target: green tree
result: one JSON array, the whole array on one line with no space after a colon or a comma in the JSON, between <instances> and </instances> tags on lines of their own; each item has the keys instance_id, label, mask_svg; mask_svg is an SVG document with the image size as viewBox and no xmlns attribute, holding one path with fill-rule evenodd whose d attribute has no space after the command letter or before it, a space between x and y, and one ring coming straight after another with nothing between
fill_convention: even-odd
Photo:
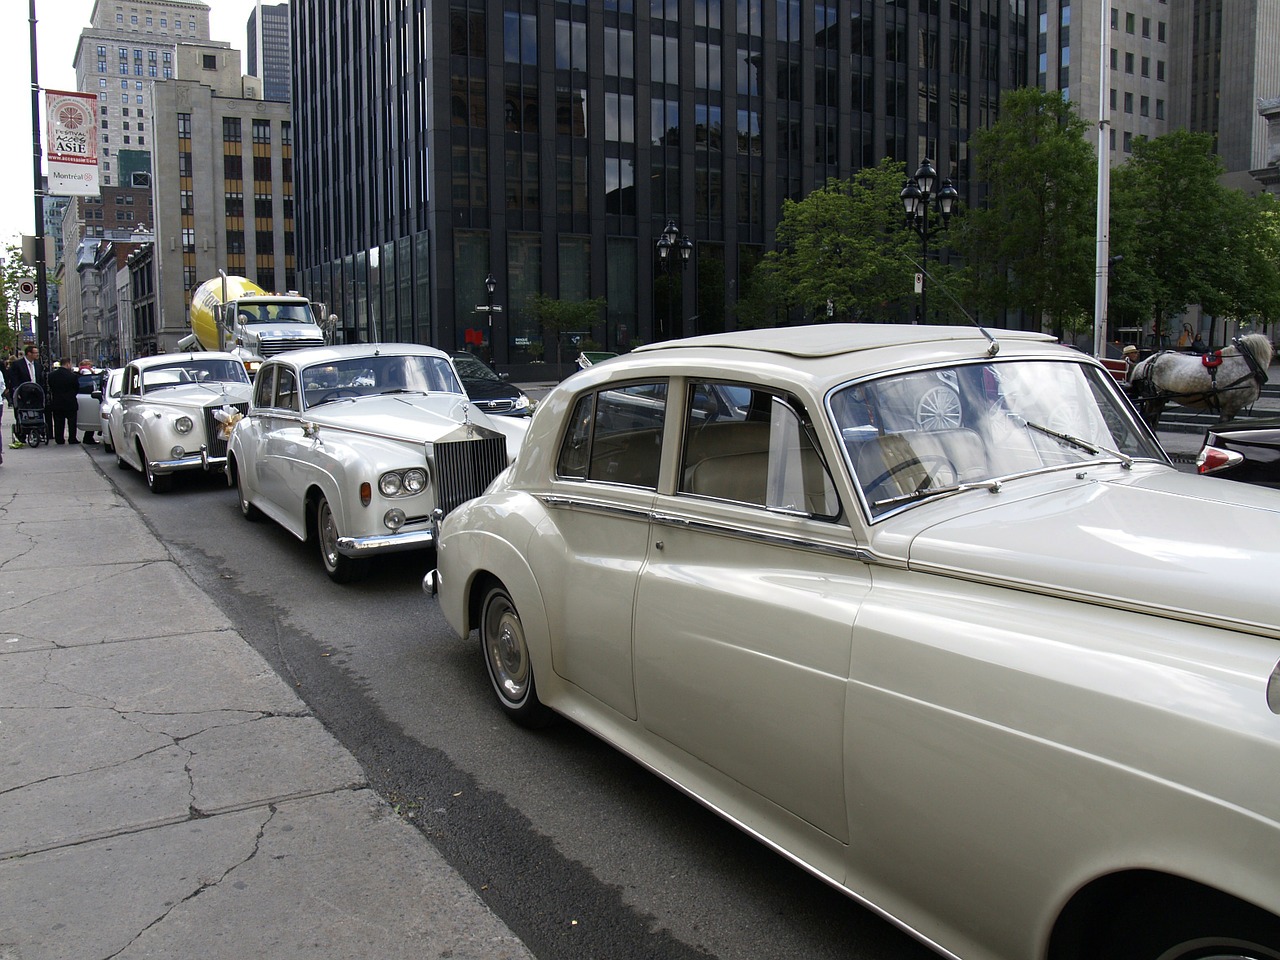
<instances>
[{"instance_id":1,"label":"green tree","mask_svg":"<svg viewBox=\"0 0 1280 960\"><path fill-rule=\"evenodd\" d=\"M605 298L596 298L580 301L561 300L538 293L530 296L527 302L530 311L536 319L544 337L549 332L553 334L556 342L556 364L561 363L561 342L563 333L584 331L589 333L606 304Z\"/></svg>"},{"instance_id":2,"label":"green tree","mask_svg":"<svg viewBox=\"0 0 1280 960\"><path fill-rule=\"evenodd\" d=\"M5 247L3 253L3 268L0 272L0 314L3 318L0 328L0 352L7 353L12 352L17 348L22 325L19 313L20 303L18 295L19 281L36 279L36 270L24 262L20 244L10 241Z\"/></svg>"},{"instance_id":3,"label":"green tree","mask_svg":"<svg viewBox=\"0 0 1280 960\"><path fill-rule=\"evenodd\" d=\"M969 210L957 228L952 242L965 257L975 300L986 309L1021 308L1061 332L1092 313L1096 167L1093 150L1085 137L1088 126L1059 93L1025 88L1008 92L1002 98L999 118L991 128L974 133L973 144L977 176L989 186L985 205Z\"/></svg>"},{"instance_id":4,"label":"green tree","mask_svg":"<svg viewBox=\"0 0 1280 960\"><path fill-rule=\"evenodd\" d=\"M846 320L886 320L898 316L902 302L911 296L918 242L916 235L902 226L902 208L899 195L906 172L903 163L886 159L876 166L862 169L849 180L832 179L800 201L785 200L776 234L777 248L768 252L752 275L739 305L739 319L742 326L763 326L775 319L777 313L798 308L811 318L831 316ZM936 265L929 272L939 275Z\"/></svg>"},{"instance_id":5,"label":"green tree","mask_svg":"<svg viewBox=\"0 0 1280 960\"><path fill-rule=\"evenodd\" d=\"M1179 131L1155 139L1135 138L1131 159L1113 174L1110 230L1112 251L1125 259L1117 264L1111 290L1112 316L1150 332L1153 327L1165 332L1170 319L1193 304L1201 304L1207 313L1240 319L1280 317L1280 222L1275 201L1269 197L1252 198L1219 182L1225 166L1213 152L1212 136Z\"/></svg>"}]
</instances>

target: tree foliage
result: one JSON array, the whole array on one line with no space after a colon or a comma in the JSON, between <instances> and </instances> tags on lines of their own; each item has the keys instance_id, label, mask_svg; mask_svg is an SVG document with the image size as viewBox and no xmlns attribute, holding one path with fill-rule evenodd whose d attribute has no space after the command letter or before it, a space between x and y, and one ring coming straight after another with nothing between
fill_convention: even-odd
<instances>
[{"instance_id":1,"label":"tree foliage","mask_svg":"<svg viewBox=\"0 0 1280 960\"><path fill-rule=\"evenodd\" d=\"M985 309L1018 308L1045 319L1060 332L1092 312L1094 235L1096 196L1096 161L1086 137L1088 126L1059 93L1026 88L1007 92L1002 98L999 118L990 128L974 133L973 146L978 177L988 185L985 205L971 209L958 225L952 242L966 259L974 300Z\"/></svg>"},{"instance_id":2,"label":"tree foliage","mask_svg":"<svg viewBox=\"0 0 1280 960\"><path fill-rule=\"evenodd\" d=\"M885 320L897 317L903 300L911 295L919 239L902 225L902 211L899 194L905 174L903 163L886 159L875 167L865 168L847 180L832 179L800 201L785 200L776 234L777 248L768 252L752 275L738 308L741 326L766 325L777 311L798 309L810 317L827 318L829 302L832 316L845 320Z\"/></svg>"},{"instance_id":3,"label":"tree foliage","mask_svg":"<svg viewBox=\"0 0 1280 960\"><path fill-rule=\"evenodd\" d=\"M36 270L25 263L23 259L21 245L10 241L5 247L3 253L4 266L0 273L0 315L5 319L0 325L0 351L6 353L14 351L17 347L19 334L22 326L19 311L18 285L21 280L36 280Z\"/></svg>"},{"instance_id":4,"label":"tree foliage","mask_svg":"<svg viewBox=\"0 0 1280 960\"><path fill-rule=\"evenodd\" d=\"M1252 197L1220 184L1224 164L1213 152L1212 136L1179 131L1155 139L1135 138L1131 159L1113 174L1110 231L1112 252L1124 257L1115 267L1109 299L1111 317L1148 330L1152 324L1164 330L1169 319L1196 303L1209 314L1242 320L1280 317L1280 222L1274 197Z\"/></svg>"},{"instance_id":5,"label":"tree foliage","mask_svg":"<svg viewBox=\"0 0 1280 960\"><path fill-rule=\"evenodd\" d=\"M606 302L605 298L596 298L580 301L561 300L540 293L530 296L527 302L529 310L535 318L545 338L547 332L553 333L556 344L556 364L561 363L561 344L562 334L570 332L590 331L597 320Z\"/></svg>"}]
</instances>

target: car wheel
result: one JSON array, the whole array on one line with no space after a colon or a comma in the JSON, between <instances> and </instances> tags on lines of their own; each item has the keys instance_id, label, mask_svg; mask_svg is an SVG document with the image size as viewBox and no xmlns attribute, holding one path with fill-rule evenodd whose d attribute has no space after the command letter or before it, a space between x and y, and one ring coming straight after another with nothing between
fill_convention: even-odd
<instances>
[{"instance_id":1,"label":"car wheel","mask_svg":"<svg viewBox=\"0 0 1280 960\"><path fill-rule=\"evenodd\" d=\"M254 522L262 518L262 512L249 501L244 486L241 473L235 461L231 461L233 474L242 516L247 520Z\"/></svg>"},{"instance_id":2,"label":"car wheel","mask_svg":"<svg viewBox=\"0 0 1280 960\"><path fill-rule=\"evenodd\" d=\"M152 493L159 494L167 492L173 487L173 476L169 474L158 474L152 468L144 450L139 443L138 450L139 457L142 464L148 488Z\"/></svg>"},{"instance_id":3,"label":"car wheel","mask_svg":"<svg viewBox=\"0 0 1280 960\"><path fill-rule=\"evenodd\" d=\"M538 698L532 665L521 619L509 594L499 583L490 586L484 597L480 626L480 640L488 674L499 703L506 715L520 725L532 728L544 727L556 717Z\"/></svg>"},{"instance_id":4,"label":"car wheel","mask_svg":"<svg viewBox=\"0 0 1280 960\"><path fill-rule=\"evenodd\" d=\"M322 494L317 502L315 514L316 532L320 555L326 572L330 579L338 583L350 583L359 579L365 574L367 567L367 560L348 557L339 552L337 542L340 535L331 509L326 499Z\"/></svg>"},{"instance_id":5,"label":"car wheel","mask_svg":"<svg viewBox=\"0 0 1280 960\"><path fill-rule=\"evenodd\" d=\"M1104 947L1086 952L1098 960L1280 960L1280 919L1252 906L1213 892L1194 895L1172 890L1140 897L1141 903L1129 905L1112 925Z\"/></svg>"}]
</instances>

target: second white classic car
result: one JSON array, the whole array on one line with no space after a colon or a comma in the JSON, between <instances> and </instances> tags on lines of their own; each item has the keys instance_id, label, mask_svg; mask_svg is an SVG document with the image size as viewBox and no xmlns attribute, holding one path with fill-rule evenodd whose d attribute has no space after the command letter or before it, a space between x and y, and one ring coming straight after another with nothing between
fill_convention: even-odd
<instances>
[{"instance_id":1,"label":"second white classic car","mask_svg":"<svg viewBox=\"0 0 1280 960\"><path fill-rule=\"evenodd\" d=\"M411 344L364 344L295 350L271 358L256 373L253 402L246 417L235 425L227 461L228 481L238 488L242 513L251 520L264 513L298 537L316 542L326 572L336 582L349 582L361 576L371 555L432 546L437 518L480 492L509 464L527 431L525 421L488 417L469 402L448 355L433 348Z\"/></svg>"},{"instance_id":2,"label":"second white classic car","mask_svg":"<svg viewBox=\"0 0 1280 960\"><path fill-rule=\"evenodd\" d=\"M517 462L486 491L444 518L429 587L460 637L476 631L477 668L487 672L499 709L526 726L568 717L948 957L987 960L1273 960L1280 957L1280 576L1280 494L1177 471L1100 363L1038 334L942 327L834 324L733 333L651 345L569 377L541 402Z\"/></svg>"},{"instance_id":3,"label":"second white classic car","mask_svg":"<svg viewBox=\"0 0 1280 960\"><path fill-rule=\"evenodd\" d=\"M252 387L241 361L230 353L202 352L151 356L132 361L124 370L119 404L109 411L107 443L115 450L119 465L143 471L149 488L158 494L170 488L175 471L223 468L230 422L246 410Z\"/></svg>"}]
</instances>

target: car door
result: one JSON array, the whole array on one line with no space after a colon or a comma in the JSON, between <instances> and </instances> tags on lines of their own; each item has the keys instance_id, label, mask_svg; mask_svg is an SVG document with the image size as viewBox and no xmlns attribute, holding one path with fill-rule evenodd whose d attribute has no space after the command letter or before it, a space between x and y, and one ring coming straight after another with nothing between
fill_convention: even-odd
<instances>
[{"instance_id":1,"label":"car door","mask_svg":"<svg viewBox=\"0 0 1280 960\"><path fill-rule=\"evenodd\" d=\"M627 718L636 718L632 668L632 605L638 572L649 550L649 516L656 492L666 419L666 379L589 390L576 399L570 426L562 440L550 494L544 498L550 513L528 547L529 564L552 582L562 582L566 587L544 594L550 627L553 669L560 676Z\"/></svg>"},{"instance_id":2,"label":"car door","mask_svg":"<svg viewBox=\"0 0 1280 960\"><path fill-rule=\"evenodd\" d=\"M265 448L265 439L271 428L273 395L276 364L265 364L255 374L252 402L248 414L235 428L235 440L240 456L236 466L252 498L272 516L276 508L268 496L266 482L267 466L264 462Z\"/></svg>"},{"instance_id":3,"label":"car door","mask_svg":"<svg viewBox=\"0 0 1280 960\"><path fill-rule=\"evenodd\" d=\"M112 425L115 433L113 441L117 449L117 456L122 458L137 469L142 469L142 464L137 452L137 437L139 429L140 408L143 402L141 391L141 371L137 366L131 365L125 371L120 404L113 414L117 419Z\"/></svg>"},{"instance_id":4,"label":"car door","mask_svg":"<svg viewBox=\"0 0 1280 960\"><path fill-rule=\"evenodd\" d=\"M286 520L286 525L296 532L305 531L305 492L314 471L308 454L314 442L303 435L301 415L301 398L296 371L288 364L281 363L277 365L270 409L262 440L263 454L262 458L267 475L264 480L270 497Z\"/></svg>"},{"instance_id":5,"label":"car door","mask_svg":"<svg viewBox=\"0 0 1280 960\"><path fill-rule=\"evenodd\" d=\"M827 466L806 425L804 412L795 398L748 384L690 383L686 392L683 447L674 495L656 497L649 555L640 574L635 604L634 657L638 719L647 730L843 844L849 840L843 766L846 699L854 618L870 586L870 574L855 546ZM708 422L709 395L727 387L738 394L749 388L750 401Z\"/></svg>"}]
</instances>

